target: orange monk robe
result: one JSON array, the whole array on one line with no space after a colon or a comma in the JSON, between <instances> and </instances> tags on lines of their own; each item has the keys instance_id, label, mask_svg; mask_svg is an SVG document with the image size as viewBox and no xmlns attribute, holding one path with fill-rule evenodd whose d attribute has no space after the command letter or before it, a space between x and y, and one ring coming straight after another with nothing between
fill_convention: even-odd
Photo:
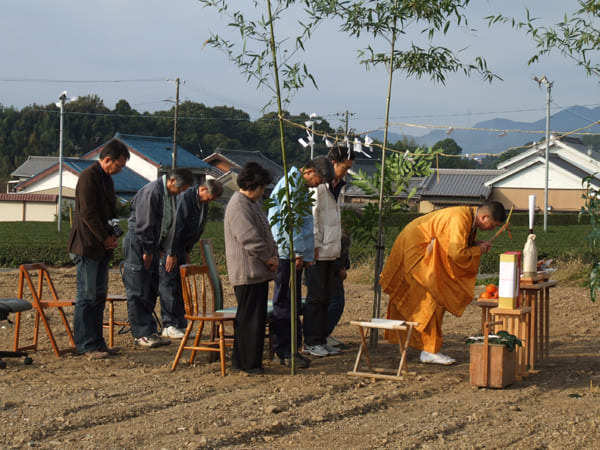
<instances>
[{"instance_id":1,"label":"orange monk robe","mask_svg":"<svg viewBox=\"0 0 600 450\"><path fill-rule=\"evenodd\" d=\"M457 316L461 316L467 306L472 300L481 252L480 248L475 245L476 229L474 225L476 210L472 207L450 207L427 214L410 222L398 236L382 271L380 281L383 291L389 295L389 301L387 318L418 322L419 324L413 332L409 345L414 348L438 354L442 345L442 319L446 310ZM385 333L388 340L393 341L393 335Z\"/></svg>"}]
</instances>

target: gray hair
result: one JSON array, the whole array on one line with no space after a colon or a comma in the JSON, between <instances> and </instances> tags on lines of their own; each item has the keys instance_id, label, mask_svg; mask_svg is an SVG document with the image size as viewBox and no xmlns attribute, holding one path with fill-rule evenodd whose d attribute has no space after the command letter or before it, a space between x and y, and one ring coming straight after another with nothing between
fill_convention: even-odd
<instances>
[{"instance_id":1,"label":"gray hair","mask_svg":"<svg viewBox=\"0 0 600 450\"><path fill-rule=\"evenodd\" d=\"M177 188L190 187L194 182L194 178L192 173L190 170L183 168L176 168L171 170L167 176L167 179L170 180L175 179L175 187Z\"/></svg>"},{"instance_id":2,"label":"gray hair","mask_svg":"<svg viewBox=\"0 0 600 450\"><path fill-rule=\"evenodd\" d=\"M210 178L212 179L207 179L203 184L202 186L206 187L207 190L209 195L214 198L220 198L223 193L223 187L220 181Z\"/></svg>"}]
</instances>

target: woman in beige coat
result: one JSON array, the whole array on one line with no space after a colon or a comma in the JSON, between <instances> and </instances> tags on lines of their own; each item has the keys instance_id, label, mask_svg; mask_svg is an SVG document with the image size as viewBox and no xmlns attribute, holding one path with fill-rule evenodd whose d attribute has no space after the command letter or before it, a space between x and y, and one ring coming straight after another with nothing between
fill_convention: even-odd
<instances>
[{"instance_id":1,"label":"woman in beige coat","mask_svg":"<svg viewBox=\"0 0 600 450\"><path fill-rule=\"evenodd\" d=\"M237 181L240 191L234 193L229 201L225 212L224 227L227 265L229 280L233 286L238 304L235 324L232 368L252 374L263 374L262 359L266 323L269 280L274 279L278 265L277 248L270 229L267 217L260 203L266 187L272 180L272 175L257 163L249 162L242 169L238 176Z\"/></svg>"}]
</instances>

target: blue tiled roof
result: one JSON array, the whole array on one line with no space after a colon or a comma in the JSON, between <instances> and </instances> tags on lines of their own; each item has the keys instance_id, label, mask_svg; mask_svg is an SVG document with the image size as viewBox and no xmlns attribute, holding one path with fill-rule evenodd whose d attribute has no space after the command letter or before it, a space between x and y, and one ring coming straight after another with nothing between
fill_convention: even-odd
<instances>
[{"instance_id":1,"label":"blue tiled roof","mask_svg":"<svg viewBox=\"0 0 600 450\"><path fill-rule=\"evenodd\" d=\"M113 180L115 188L115 191L119 197L126 197L128 193L135 193L149 182L149 181L125 166L121 172L113 176ZM71 159L64 159L64 164L74 170L78 174L88 167L96 162L95 160Z\"/></svg>"},{"instance_id":2,"label":"blue tiled roof","mask_svg":"<svg viewBox=\"0 0 600 450\"><path fill-rule=\"evenodd\" d=\"M161 166L168 167L172 167L172 160L173 140L169 137L157 137L126 134L117 132L114 137L121 141L147 158ZM209 170L213 170L212 166L197 157L178 145L177 148L177 167L190 168L203 168Z\"/></svg>"}]
</instances>

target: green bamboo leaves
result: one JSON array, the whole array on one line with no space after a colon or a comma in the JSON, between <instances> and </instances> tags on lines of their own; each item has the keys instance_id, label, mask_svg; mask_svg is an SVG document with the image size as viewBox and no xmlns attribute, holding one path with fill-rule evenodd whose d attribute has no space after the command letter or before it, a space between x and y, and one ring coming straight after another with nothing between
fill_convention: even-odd
<instances>
[{"instance_id":1,"label":"green bamboo leaves","mask_svg":"<svg viewBox=\"0 0 600 450\"><path fill-rule=\"evenodd\" d=\"M592 252L597 252L600 248L600 200L597 187L595 184L597 173L592 175L585 177L582 182L585 192L582 196L585 202L579 213L579 222L585 216L589 217L592 228L586 239ZM591 301L595 302L598 294L600 294L600 262L596 262L591 269L588 282L590 290Z\"/></svg>"}]
</instances>

